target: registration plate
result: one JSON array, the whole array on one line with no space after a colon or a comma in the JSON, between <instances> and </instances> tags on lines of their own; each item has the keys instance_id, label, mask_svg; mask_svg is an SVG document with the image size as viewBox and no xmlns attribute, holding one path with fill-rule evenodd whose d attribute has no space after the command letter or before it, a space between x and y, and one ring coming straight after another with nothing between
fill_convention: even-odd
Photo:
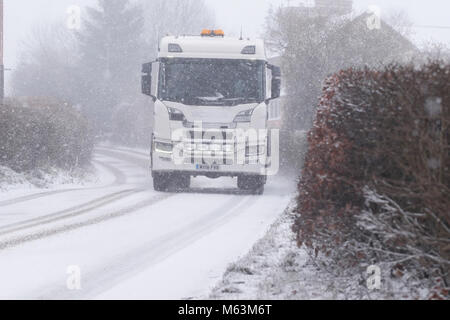
<instances>
[{"instance_id":1,"label":"registration plate","mask_svg":"<svg viewBox=\"0 0 450 320\"><path fill-rule=\"evenodd\" d=\"M214 171L220 171L220 166L218 165L209 165L197 164L196 167L197 170L201 170Z\"/></svg>"}]
</instances>

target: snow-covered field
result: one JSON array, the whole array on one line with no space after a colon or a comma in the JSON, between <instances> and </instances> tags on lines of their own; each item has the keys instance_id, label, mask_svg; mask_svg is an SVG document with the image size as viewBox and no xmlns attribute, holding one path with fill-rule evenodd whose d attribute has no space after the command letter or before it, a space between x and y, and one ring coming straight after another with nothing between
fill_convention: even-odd
<instances>
[{"instance_id":1,"label":"snow-covered field","mask_svg":"<svg viewBox=\"0 0 450 320\"><path fill-rule=\"evenodd\" d=\"M0 192L0 299L179 299L204 298L208 296L211 289L219 283L229 264L244 256L278 218L285 209L292 197L293 185L280 178L271 179L263 196L245 195L238 193L234 179L211 180L204 178L194 179L191 190L177 194L153 192L149 170L148 151L102 147L97 149L94 163L98 178L84 185L79 184L55 186L45 190L16 186L12 190Z\"/></svg>"}]
</instances>

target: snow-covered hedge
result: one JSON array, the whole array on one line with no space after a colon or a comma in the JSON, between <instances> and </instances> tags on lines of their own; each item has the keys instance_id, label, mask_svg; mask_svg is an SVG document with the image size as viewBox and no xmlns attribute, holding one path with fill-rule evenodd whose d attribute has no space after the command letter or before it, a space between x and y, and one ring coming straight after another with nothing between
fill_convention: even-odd
<instances>
[{"instance_id":1,"label":"snow-covered hedge","mask_svg":"<svg viewBox=\"0 0 450 320\"><path fill-rule=\"evenodd\" d=\"M299 245L305 244L314 255L334 265L340 275L357 267L377 264L388 269L392 277L401 277L407 273L422 281L428 281L433 298L448 297L450 256L450 137L449 133L450 113L450 66L436 60L421 67L392 65L381 71L351 69L342 71L327 79L314 125L308 136L309 147L299 187L298 210L299 215L294 228L298 235Z\"/></svg>"},{"instance_id":2,"label":"snow-covered hedge","mask_svg":"<svg viewBox=\"0 0 450 320\"><path fill-rule=\"evenodd\" d=\"M139 98L131 103L122 103L115 107L111 119L111 134L110 139L113 143L129 147L137 147L150 148L151 138L151 127L152 119L151 117L152 113L150 104L147 99Z\"/></svg>"},{"instance_id":3,"label":"snow-covered hedge","mask_svg":"<svg viewBox=\"0 0 450 320\"><path fill-rule=\"evenodd\" d=\"M8 167L18 172L22 172L49 167L59 168L68 170L85 165L90 161L93 148L93 142L87 121L72 107L64 103L42 99L29 99L25 101L8 101L0 107L0 166Z\"/></svg>"}]
</instances>

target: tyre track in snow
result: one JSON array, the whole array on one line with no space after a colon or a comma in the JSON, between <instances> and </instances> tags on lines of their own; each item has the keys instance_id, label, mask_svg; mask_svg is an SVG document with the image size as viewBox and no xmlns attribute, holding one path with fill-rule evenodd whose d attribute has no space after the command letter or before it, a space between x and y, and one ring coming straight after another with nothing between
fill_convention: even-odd
<instances>
[{"instance_id":1,"label":"tyre track in snow","mask_svg":"<svg viewBox=\"0 0 450 320\"><path fill-rule=\"evenodd\" d=\"M144 191L145 190L131 189L129 190L124 190L104 196L68 209L26 220L0 227L0 236L27 229L47 224L88 213L103 206L116 202L137 193Z\"/></svg>"},{"instance_id":2,"label":"tyre track in snow","mask_svg":"<svg viewBox=\"0 0 450 320\"><path fill-rule=\"evenodd\" d=\"M134 205L80 222L66 224L62 226L54 226L44 230L32 231L29 234L9 237L9 235L21 231L31 230L51 224L62 221L93 212L103 207L119 201L147 190L141 189L124 189L126 190L117 191L67 209L3 226L0 227L0 237L8 236L3 240L0 238L0 250L13 247L28 242L42 239L47 237L105 221L114 218L128 214L173 196L173 194L160 194L140 202ZM99 164L107 168L116 178L113 184L102 187L59 190L10 200L4 206L30 201L62 193L67 193L76 191L97 190L115 186L125 185L127 181L125 173L113 166L100 161L95 161ZM96 150L96 154L104 154L109 161L114 160L121 160L141 167L145 167L144 160L140 160L133 157L118 157L116 153L103 150L103 152Z\"/></svg>"},{"instance_id":3,"label":"tyre track in snow","mask_svg":"<svg viewBox=\"0 0 450 320\"><path fill-rule=\"evenodd\" d=\"M146 169L146 170L150 170L149 164L149 160L141 158L144 157L149 157L149 156L139 151L135 151L118 148L116 147L107 149L104 147L100 147L97 149L102 151L100 152L106 156L115 157L120 160L132 162L134 164ZM191 187L187 189L179 190L177 192L196 194L213 194L236 195L253 195L253 192L250 190L243 190L236 188L199 188Z\"/></svg>"},{"instance_id":4,"label":"tyre track in snow","mask_svg":"<svg viewBox=\"0 0 450 320\"><path fill-rule=\"evenodd\" d=\"M17 232L44 226L86 214L146 190L142 189L126 189L103 196L67 209L3 226L0 226L0 237L9 235ZM45 237L104 221L104 217L114 218L136 211L156 202L152 200L146 200L134 206L128 207L122 210L116 211L99 218L90 219L84 222L66 225L62 227L53 227L47 230L39 231L35 231L27 235L5 240L0 240L0 250L12 247L27 242L41 239ZM146 168L147 160L136 158L136 155L132 155L125 151L119 151L101 148L102 150L97 149L96 152L109 158L121 160L143 168ZM75 191L79 191L103 189L108 187L97 187L99 188L69 189L28 196L20 199L7 200L9 204L3 204L3 206L15 204L38 199L61 193L67 193ZM116 180L111 186L126 184L126 177L124 173L111 165L101 162L95 161L115 174ZM186 190L186 192L197 193L203 193L216 192L220 193L220 189L194 190ZM162 201L169 197L175 196L176 194L167 193L159 195ZM234 194L234 190L229 190L224 193L230 194Z\"/></svg>"},{"instance_id":5,"label":"tyre track in snow","mask_svg":"<svg viewBox=\"0 0 450 320\"><path fill-rule=\"evenodd\" d=\"M104 162L94 160L93 162L105 168L115 176L115 179L113 183L109 185L100 187L82 188L75 188L42 192L35 194L20 197L3 201L0 201L0 207L4 207L18 204L47 197L62 194L80 191L105 189L109 187L121 185L125 184L127 180L126 176L123 172L112 166Z\"/></svg>"},{"instance_id":6,"label":"tyre track in snow","mask_svg":"<svg viewBox=\"0 0 450 320\"><path fill-rule=\"evenodd\" d=\"M174 194L157 194L157 195L133 205L114 211L81 221L70 223L36 231L27 234L0 240L0 251L14 247L28 242L40 240L52 236L76 230L85 227L90 226L127 215L132 214L136 211L150 206L174 196ZM84 213L91 212L96 209L83 210L79 212L71 213L71 217L73 217ZM111 202L106 203L110 204Z\"/></svg>"},{"instance_id":7,"label":"tyre track in snow","mask_svg":"<svg viewBox=\"0 0 450 320\"><path fill-rule=\"evenodd\" d=\"M126 189L117 192L113 192L85 203L80 204L60 211L2 226L0 226L0 236L17 231L57 221L66 218L70 218L81 214L86 213L135 194L145 190L139 189ZM127 182L127 177L125 173L107 162L116 159L115 157L106 156L107 160L93 160L94 163L106 169L113 174L115 179L111 184L99 187L79 188L49 191L16 198L0 202L0 207L5 207L14 205L55 195L74 192L106 189L111 187L125 185Z\"/></svg>"},{"instance_id":8,"label":"tyre track in snow","mask_svg":"<svg viewBox=\"0 0 450 320\"><path fill-rule=\"evenodd\" d=\"M202 212L196 212L199 216L180 226L172 228L156 238L151 238L140 243L136 243L132 248L114 255L96 266L83 271L83 291L68 291L65 282L49 283L35 291L31 292L31 297L66 299L72 299L93 297L104 292L150 267L159 263L190 246L240 215L245 214L246 210L261 198L257 196L236 195L226 190L227 196L219 206L214 209L205 208ZM153 193L147 198L120 208L105 208L100 212L95 211L115 201L120 201L134 194L147 191L140 187L135 188L128 186L128 190L122 190L74 207L44 216L13 224L0 228L0 251L11 248L30 242L38 241L58 235L62 237L69 232L75 232L79 229L105 223L110 220L135 214L137 219L142 215L161 216L161 210L151 210L152 206L166 200L174 202L180 194L174 193ZM133 155L131 152L111 149L98 148L95 153L109 159L127 163L131 166L148 170L149 162L142 153L137 152ZM188 197L195 197L195 201L202 201L202 197L209 196L196 194L203 193L201 188ZM127 169L116 167L111 162L110 166L123 173ZM215 193L223 193L218 189L208 189ZM104 228L108 228L108 224L104 224Z\"/></svg>"},{"instance_id":9,"label":"tyre track in snow","mask_svg":"<svg viewBox=\"0 0 450 320\"><path fill-rule=\"evenodd\" d=\"M233 219L244 212L250 206L258 201L258 196L233 196L218 208L211 211L181 229L170 232L155 239L151 240L137 248L103 263L99 268L83 273L83 289L80 291L68 291L64 284L58 283L39 290L36 296L40 299L88 299L104 292L125 280L177 253Z\"/></svg>"},{"instance_id":10,"label":"tyre track in snow","mask_svg":"<svg viewBox=\"0 0 450 320\"><path fill-rule=\"evenodd\" d=\"M134 155L137 155L143 157L147 157L149 160L150 158L150 151L146 152L135 150L118 147L109 147L111 148L103 147L98 147L98 149L101 149L109 151L117 151Z\"/></svg>"},{"instance_id":11,"label":"tyre track in snow","mask_svg":"<svg viewBox=\"0 0 450 320\"><path fill-rule=\"evenodd\" d=\"M148 155L148 159L143 155L139 155L133 154L127 151L123 151L115 149L108 149L99 147L99 148L95 149L98 154L113 158L127 162L128 162L141 168L145 169L146 171L150 171L150 158Z\"/></svg>"}]
</instances>

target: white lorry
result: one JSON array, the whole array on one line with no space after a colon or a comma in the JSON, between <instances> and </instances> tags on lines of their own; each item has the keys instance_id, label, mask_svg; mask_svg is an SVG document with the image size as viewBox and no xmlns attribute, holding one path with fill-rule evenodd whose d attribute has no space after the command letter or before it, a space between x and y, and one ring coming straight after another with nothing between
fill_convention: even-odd
<instances>
[{"instance_id":1,"label":"white lorry","mask_svg":"<svg viewBox=\"0 0 450 320\"><path fill-rule=\"evenodd\" d=\"M161 40L157 60L143 65L142 92L154 100L154 117L151 154L151 167L155 191L166 191L173 188L180 190L189 188L191 177L204 176L215 178L226 176L237 177L239 189L256 194L262 194L267 180L267 169L270 165L271 153L270 133L268 135L268 106L270 101L280 97L281 75L280 68L268 63L263 41L225 37L223 30L203 30L200 36L167 36Z\"/></svg>"}]
</instances>

